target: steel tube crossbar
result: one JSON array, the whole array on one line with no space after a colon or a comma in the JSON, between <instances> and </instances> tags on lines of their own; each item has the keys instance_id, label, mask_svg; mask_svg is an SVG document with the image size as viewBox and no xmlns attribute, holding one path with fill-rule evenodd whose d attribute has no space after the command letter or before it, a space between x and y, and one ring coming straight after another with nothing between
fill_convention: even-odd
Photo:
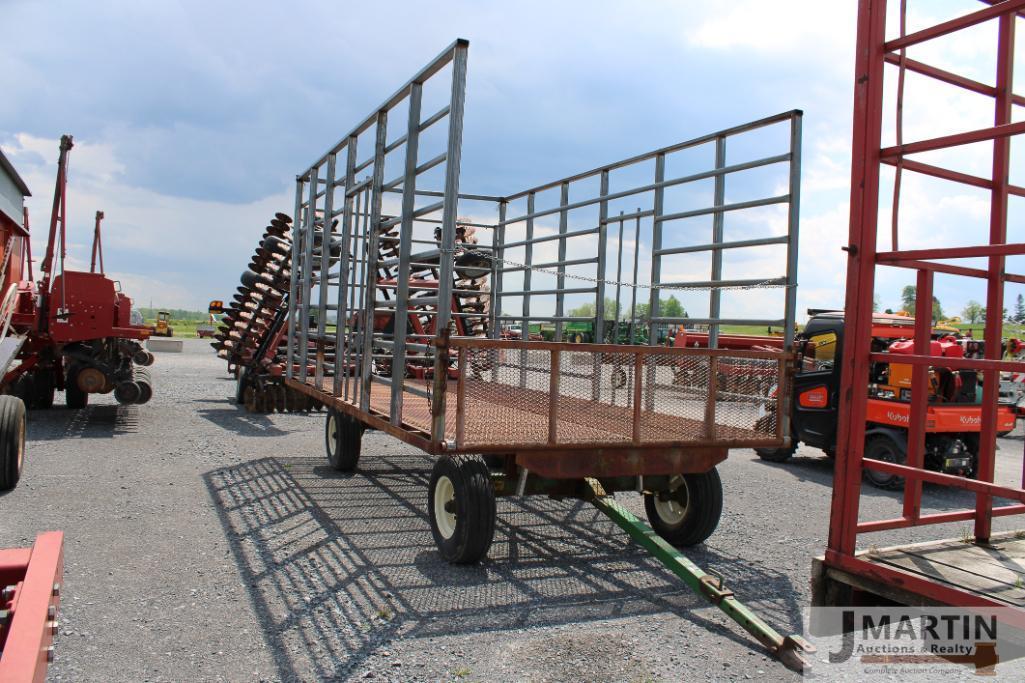
<instances>
[{"instance_id":1,"label":"steel tube crossbar","mask_svg":"<svg viewBox=\"0 0 1025 683\"><path fill-rule=\"evenodd\" d=\"M565 182L571 183L591 177L599 175L604 171L611 171L708 143L722 136L729 137L790 120L792 117L802 115L798 109L771 116L755 121L694 138L690 140L665 147L646 153L629 157L623 160L541 185L506 196L505 201L512 201L556 187Z\"/></svg>"},{"instance_id":2,"label":"steel tube crossbar","mask_svg":"<svg viewBox=\"0 0 1025 683\"><path fill-rule=\"evenodd\" d=\"M905 517L859 523L857 529L858 533L871 533L896 529L973 520L976 513L974 509L966 509L964 510L952 511L922 515L916 518ZM993 508L992 513L994 517L1014 515L1025 513L1025 504L1006 505Z\"/></svg>"},{"instance_id":3,"label":"steel tube crossbar","mask_svg":"<svg viewBox=\"0 0 1025 683\"><path fill-rule=\"evenodd\" d=\"M881 149L879 153L881 159L885 160L905 155L938 150L952 147L1014 136L1025 132L1025 121L1015 123L1006 123L991 127L929 139Z\"/></svg>"},{"instance_id":4,"label":"steel tube crossbar","mask_svg":"<svg viewBox=\"0 0 1025 683\"><path fill-rule=\"evenodd\" d=\"M882 264L892 261L899 261L913 259L938 259L971 258L999 255L1005 256L1025 254L1025 243L1015 243L1011 244L995 244L974 246L909 250L889 252L878 252L876 257L878 262Z\"/></svg>"},{"instance_id":5,"label":"steel tube crossbar","mask_svg":"<svg viewBox=\"0 0 1025 683\"><path fill-rule=\"evenodd\" d=\"M1006 1L977 11L910 34L904 37L886 42L883 46L884 51L890 52L911 46L967 28L1006 14L1019 11L1025 7L1025 0L1004 0Z\"/></svg>"},{"instance_id":6,"label":"steel tube crossbar","mask_svg":"<svg viewBox=\"0 0 1025 683\"><path fill-rule=\"evenodd\" d=\"M573 210L605 202L626 198L660 189L723 176L732 173L790 161L791 155L787 153L723 167L668 180L662 180L635 188L576 202L563 206L527 213L505 221L505 224L511 224L534 218L555 214L565 210ZM654 214L650 210L622 217L625 219ZM580 181L581 177L563 181L567 183ZM518 197L505 198L505 201L512 201ZM617 221L621 218L617 216L609 221Z\"/></svg>"},{"instance_id":7,"label":"steel tube crossbar","mask_svg":"<svg viewBox=\"0 0 1025 683\"><path fill-rule=\"evenodd\" d=\"M701 252L716 250L753 247L788 243L788 236L783 236L704 244L692 246L687 246L661 249L656 253L659 255L666 255Z\"/></svg>"}]
</instances>

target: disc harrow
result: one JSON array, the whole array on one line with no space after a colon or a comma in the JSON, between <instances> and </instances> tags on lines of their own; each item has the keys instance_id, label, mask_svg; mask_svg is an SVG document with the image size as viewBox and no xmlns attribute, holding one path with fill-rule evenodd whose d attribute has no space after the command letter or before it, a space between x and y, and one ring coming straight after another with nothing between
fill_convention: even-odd
<instances>
[{"instance_id":1,"label":"disc harrow","mask_svg":"<svg viewBox=\"0 0 1025 683\"><path fill-rule=\"evenodd\" d=\"M318 410L320 406L301 393L285 387L280 380L286 355L285 320L290 279L292 246L291 217L282 213L276 213L264 230L260 241L246 269L240 277L240 284L229 305L225 306L220 328L213 336L214 340L211 344L218 356L227 362L229 371L237 378L236 401L250 412L263 413ZM339 249L333 243L332 253Z\"/></svg>"}]
</instances>

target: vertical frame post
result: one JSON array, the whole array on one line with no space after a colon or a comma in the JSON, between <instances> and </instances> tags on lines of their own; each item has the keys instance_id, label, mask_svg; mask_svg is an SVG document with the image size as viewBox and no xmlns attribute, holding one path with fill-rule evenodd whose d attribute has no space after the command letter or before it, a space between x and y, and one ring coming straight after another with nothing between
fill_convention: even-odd
<instances>
[{"instance_id":1,"label":"vertical frame post","mask_svg":"<svg viewBox=\"0 0 1025 683\"><path fill-rule=\"evenodd\" d=\"M1015 30L1018 13L1005 13L998 18L997 70L994 126L1004 125L1012 122L1012 97ZM991 205L989 240L990 245L1004 244L1006 240L1008 209L1008 193L1011 143L1010 137L998 137L993 140ZM996 428L1000 374L998 370L983 370L983 396L977 478L981 481L993 482L995 470ZM1001 346L1003 319L1004 286L1003 279L1005 255L993 255L988 258L987 309L984 355L987 360L1000 360L1002 356ZM976 499L975 537L978 542L988 542L991 532L992 510L992 495L979 493Z\"/></svg>"},{"instance_id":2,"label":"vertical frame post","mask_svg":"<svg viewBox=\"0 0 1025 683\"><path fill-rule=\"evenodd\" d=\"M600 172L600 183L599 192L601 199L599 203L598 230L598 257L596 269L596 306L597 318L595 322L595 338L593 342L598 344L605 343L605 315L604 306L606 295L607 247L608 217L608 201L604 198L608 195L609 187L609 172L606 168ZM593 354L592 381L592 400L596 401L600 399L601 383L601 358L599 354ZM618 320L620 314L618 298L618 284L616 307L613 312L614 320ZM617 343L617 339L613 338L612 343Z\"/></svg>"},{"instance_id":3,"label":"vertical frame post","mask_svg":"<svg viewBox=\"0 0 1025 683\"><path fill-rule=\"evenodd\" d=\"M344 200L343 206L338 283L338 293L336 309L336 328L334 378L334 396L342 395L343 360L345 363L344 372L346 376L346 395L349 370L347 355L351 342L348 328L350 312L347 302L349 287L349 275L352 259L351 255L353 223L353 210L356 197L349 194L355 183L355 169L357 146L357 136L349 136L345 149L346 155L345 183L343 193Z\"/></svg>"},{"instance_id":4,"label":"vertical frame post","mask_svg":"<svg viewBox=\"0 0 1025 683\"><path fill-rule=\"evenodd\" d=\"M712 228L712 248L711 281L718 281L722 279L723 255L721 245L724 238L724 222L725 218L722 207L725 203L725 175L722 171L726 164L726 137L721 135L715 139L715 168L717 172L714 179L713 204L715 208L713 213ZM709 291L709 317L712 321L709 326L708 348L718 348L719 326L718 321L721 317L721 290L713 286Z\"/></svg>"},{"instance_id":5,"label":"vertical frame post","mask_svg":"<svg viewBox=\"0 0 1025 683\"><path fill-rule=\"evenodd\" d=\"M366 232L364 239L367 248L364 267L364 281L362 295L363 338L360 359L360 408L365 411L369 411L372 387L374 335L374 323L376 311L378 290L378 258L379 228L381 220L385 158L385 149L387 142L387 110L382 110L377 113L375 128L375 146L370 197L369 221L365 222Z\"/></svg>"},{"instance_id":6,"label":"vertical frame post","mask_svg":"<svg viewBox=\"0 0 1025 683\"><path fill-rule=\"evenodd\" d=\"M924 366L916 364L912 368L911 403L909 410L908 438L906 464L911 467L922 468L924 464L925 423L927 411L928 387L928 369ZM914 350L916 355L930 355L930 347L932 324L933 274L924 269L917 272ZM919 479L905 479L903 510L904 517L917 520L920 514L922 483Z\"/></svg>"},{"instance_id":7,"label":"vertical frame post","mask_svg":"<svg viewBox=\"0 0 1025 683\"><path fill-rule=\"evenodd\" d=\"M330 286L331 247L333 231L333 199L335 187L336 167L336 154L332 153L328 156L327 167L327 175L324 193L324 218L321 244L317 331L315 368L314 369L315 385L320 388L324 374L328 297ZM334 351L337 358L338 349Z\"/></svg>"},{"instance_id":8,"label":"vertical frame post","mask_svg":"<svg viewBox=\"0 0 1025 683\"><path fill-rule=\"evenodd\" d=\"M556 305L555 341L563 341L564 322L562 318L565 314L565 264L567 249L566 239L565 235L568 230L568 212L565 208L569 202L569 182L562 182L560 190L560 206L559 221L558 258L559 264L557 268ZM597 301L595 309L599 318L602 314L603 301Z\"/></svg>"},{"instance_id":9,"label":"vertical frame post","mask_svg":"<svg viewBox=\"0 0 1025 683\"><path fill-rule=\"evenodd\" d=\"M436 332L439 336L443 333L447 341L450 320L453 283L453 259L458 202L462 131L464 111L467 57L468 45L463 41L457 41L452 62L452 75L451 98L449 108L449 125L441 241L440 247L437 321ZM436 354L434 367L433 406L436 410L432 417L432 440L437 443L445 439L445 409L448 368L448 354Z\"/></svg>"},{"instance_id":10,"label":"vertical frame post","mask_svg":"<svg viewBox=\"0 0 1025 683\"><path fill-rule=\"evenodd\" d=\"M315 166L310 171L308 195L305 225L302 261L303 282L302 286L300 316L298 321L301 325L300 338L300 379L305 381L308 374L308 357L310 301L312 297L313 259L313 250L316 232L316 211L319 182L319 166Z\"/></svg>"},{"instance_id":11,"label":"vertical frame post","mask_svg":"<svg viewBox=\"0 0 1025 683\"><path fill-rule=\"evenodd\" d=\"M292 229L291 260L292 266L290 274L288 305L288 331L286 343L286 356L287 360L286 377L290 379L294 377L295 341L297 309L297 284L299 256L303 219L301 215L302 209L302 198L304 190L304 182L302 177L297 177Z\"/></svg>"},{"instance_id":12,"label":"vertical frame post","mask_svg":"<svg viewBox=\"0 0 1025 683\"><path fill-rule=\"evenodd\" d=\"M661 278L662 220L664 206L665 154L659 153L655 160L655 185L653 201L652 233L651 284L649 303L649 345L653 346L658 344L658 331L655 321L660 315L660 291ZM650 366L647 370L646 382L648 386L648 390L645 396L645 410L654 411L655 366Z\"/></svg>"},{"instance_id":13,"label":"vertical frame post","mask_svg":"<svg viewBox=\"0 0 1025 683\"><path fill-rule=\"evenodd\" d=\"M401 426L406 360L406 338L408 323L410 260L413 232L418 155L418 141L421 113L422 83L413 82L410 87L408 102L408 116L399 239L399 260L393 330L390 417L392 424ZM451 307L451 301L439 297L438 310ZM450 262L452 257L443 250L438 263Z\"/></svg>"},{"instance_id":14,"label":"vertical frame post","mask_svg":"<svg viewBox=\"0 0 1025 683\"><path fill-rule=\"evenodd\" d=\"M784 323L783 338L785 351L793 351L796 321L799 222L802 143L802 114L796 111L791 117L791 133L789 175L788 232ZM789 432L789 423L785 426Z\"/></svg>"},{"instance_id":15,"label":"vertical frame post","mask_svg":"<svg viewBox=\"0 0 1025 683\"><path fill-rule=\"evenodd\" d=\"M529 328L532 296L530 293L532 277L534 221L533 214L535 210L535 195L532 191L527 198L527 216L525 230L524 262L526 266L523 271L522 319L521 328L521 341L529 341ZM524 389L527 385L527 374L528 350L525 348L520 351L520 371L519 386Z\"/></svg>"},{"instance_id":16,"label":"vertical frame post","mask_svg":"<svg viewBox=\"0 0 1025 683\"><path fill-rule=\"evenodd\" d=\"M492 247L492 285L489 299L490 311L490 337L494 339L501 338L501 317L502 286L504 271L505 222L507 213L507 202L503 200L498 203L498 222L492 233L493 240Z\"/></svg>"},{"instance_id":17,"label":"vertical frame post","mask_svg":"<svg viewBox=\"0 0 1025 683\"><path fill-rule=\"evenodd\" d=\"M886 0L862 0L859 5L856 53L850 215L845 317L846 331L843 350L841 386L847 390L840 392L837 451L828 545L829 550L844 555L851 555L855 547L865 432L874 283L879 189L879 172L883 95L883 79Z\"/></svg>"}]
</instances>

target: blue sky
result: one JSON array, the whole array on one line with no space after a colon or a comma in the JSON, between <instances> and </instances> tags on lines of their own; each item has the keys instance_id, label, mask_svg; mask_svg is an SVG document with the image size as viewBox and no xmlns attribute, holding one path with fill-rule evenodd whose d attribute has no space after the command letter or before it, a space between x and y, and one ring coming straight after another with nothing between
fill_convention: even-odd
<instances>
[{"instance_id":1,"label":"blue sky","mask_svg":"<svg viewBox=\"0 0 1025 683\"><path fill-rule=\"evenodd\" d=\"M442 3L232 2L37 2L6 0L3 7L6 29L0 63L0 144L30 185L36 254L41 252L60 134L74 134L69 205L72 257L86 261L93 212L104 209L106 264L141 305L200 308L211 298L229 298L269 215L291 209L294 177L423 64L458 36L471 40L462 172L464 190L501 194L646 150L796 107L805 111L799 307L842 305L846 239L855 0L710 3L664 2L458 2ZM962 235L967 222L985 219L978 196L944 194L942 204L911 188L906 200L909 240ZM910 121L906 139L978 110L979 103L954 104L955 93L925 89L921 127ZM967 65L989 82L984 54L992 33L983 32L936 53L941 66ZM982 293L941 279L936 291L950 311ZM911 23L948 18L974 2L931 2L928 16L912 12ZM877 289L883 306L897 306L906 274L884 276Z\"/></svg>"}]
</instances>

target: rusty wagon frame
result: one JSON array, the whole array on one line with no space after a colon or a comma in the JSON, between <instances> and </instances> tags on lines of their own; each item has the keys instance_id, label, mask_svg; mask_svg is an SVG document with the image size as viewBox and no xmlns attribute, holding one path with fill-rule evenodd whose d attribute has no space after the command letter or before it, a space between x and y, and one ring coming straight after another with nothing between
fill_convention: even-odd
<instances>
[{"instance_id":1,"label":"rusty wagon frame","mask_svg":"<svg viewBox=\"0 0 1025 683\"><path fill-rule=\"evenodd\" d=\"M494 532L495 496L538 494L576 497L591 501L780 657L792 665L805 643L796 637L784 638L739 603L727 588L684 558L674 546L701 542L715 529L722 506L722 487L715 468L733 447L781 447L788 439L796 291L801 111L787 112L659 149L506 196L463 193L459 185L468 42L456 40L297 178L288 302L286 385L328 408L325 437L328 460L338 470L356 468L364 428L379 429L438 457L432 474L427 505L434 538L443 556L451 562L476 562L486 554ZM596 340L607 338L606 288L617 288L614 319L618 320L624 253L624 225L634 226L632 289L647 291L649 344L585 344L564 342L569 323L591 322ZM783 328L783 350L730 350L717 348L721 325L773 325ZM723 254L777 248L783 273L753 278L725 278ZM724 292L767 291L773 287L784 314L777 318L725 317ZM657 345L656 325L707 324L710 348L673 348ZM707 292L707 317L684 318L660 310L663 292L689 297ZM642 492L655 535L609 495L624 490ZM718 363L752 368L745 376L776 378L777 391L769 396L759 381L721 383ZM700 281L669 274L695 257L710 260L710 276ZM673 172L682 157L698 154L711 158L696 170ZM554 324L554 341L531 341L531 324ZM746 174L755 179L734 184L737 200L727 201L727 179ZM638 252L651 251L644 283L638 280ZM743 239L729 238L737 215L755 216L742 225ZM573 301L593 304L594 316L573 315ZM685 227L702 241L680 241ZM756 405L776 418L757 421ZM740 161L727 160L727 148L739 150ZM673 381L682 374L693 380L687 387Z\"/></svg>"}]
</instances>

